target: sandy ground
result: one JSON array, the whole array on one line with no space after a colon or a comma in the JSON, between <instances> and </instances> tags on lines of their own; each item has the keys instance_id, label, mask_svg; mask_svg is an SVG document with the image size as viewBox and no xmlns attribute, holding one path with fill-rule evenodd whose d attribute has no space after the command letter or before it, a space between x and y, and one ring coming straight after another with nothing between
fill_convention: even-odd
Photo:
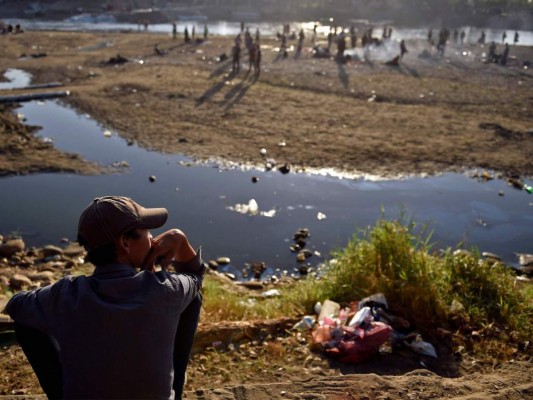
<instances>
[{"instance_id":1,"label":"sandy ground","mask_svg":"<svg viewBox=\"0 0 533 400\"><path fill-rule=\"evenodd\" d=\"M398 54L396 43L385 53L375 50L367 54L368 62L353 60L341 65L332 60L312 58L309 47L297 59L292 51L286 60L279 57L274 38L262 39L263 62L261 75L256 80L244 62L238 74L232 74L229 62L217 60L223 54L230 54L232 38L215 37L202 44L187 45L166 35L145 33L96 33L28 32L21 35L0 36L0 72L13 67L32 72L35 83L62 82L71 95L63 100L88 114L122 136L145 147L171 153L183 153L200 161L216 159L236 163L263 164L268 157L280 164L289 163L293 169L330 168L358 175L398 176L480 168L504 175L533 176L532 71L523 65L533 58L532 47L513 46L508 67L481 62L487 46L448 47L445 58L438 58L425 42L407 41L408 53L397 68L383 63ZM470 358L428 360L404 354L383 356L363 365L347 367L311 352L306 341L289 336L242 347L239 351L220 354L211 352L194 355L190 368L187 398L210 399L426 399L445 398L468 399L524 399L533 395L531 362L509 362L499 365ZM62 154L40 141L5 107L0 115L0 174L4 175L42 171L75 171L81 173L101 173L105 170L73 155ZM32 398L42 393L19 347L3 345L0 351L1 368L0 395ZM129 61L115 66L108 61L119 54ZM418 57L426 49L430 58ZM37 90L17 90L17 95ZM164 55L154 53L156 44ZM0 96L15 93L3 90Z\"/></svg>"},{"instance_id":2,"label":"sandy ground","mask_svg":"<svg viewBox=\"0 0 533 400\"><path fill-rule=\"evenodd\" d=\"M204 160L216 158L239 163L261 164L268 158L300 168L332 168L357 174L391 176L482 168L506 174L533 176L533 151L531 107L532 70L523 68L524 63L533 59L533 48L520 46L512 47L509 66L483 63L482 56L489 49L476 45L461 47L450 45L444 58L437 57L431 46L419 41L407 42L409 51L397 68L383 64L397 54L397 43L369 52L367 62L353 60L341 65L329 59L313 59L308 46L296 60L294 51L284 60L275 49L280 44L271 38L262 39L263 66L259 79L255 79L244 62L240 74L231 74L230 61L218 62L218 56L230 53L232 38L216 37L203 44L187 45L166 35L145 33L95 33L29 32L1 38L0 69L21 68L34 74L34 83L60 81L72 94L66 101L125 137L146 147L166 152L181 153ZM109 60L119 54L129 61L120 65L110 65ZM46 58L21 57L39 53L46 53ZM430 53L429 58L419 58L424 49ZM156 44L165 55L155 55ZM259 154L262 147L267 151L266 156Z\"/></svg>"}]
</instances>

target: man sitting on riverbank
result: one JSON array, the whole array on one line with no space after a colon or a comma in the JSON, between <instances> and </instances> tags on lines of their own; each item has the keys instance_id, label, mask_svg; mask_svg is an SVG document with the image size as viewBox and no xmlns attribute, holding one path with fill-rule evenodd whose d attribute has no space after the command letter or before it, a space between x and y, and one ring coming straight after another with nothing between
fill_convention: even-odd
<instances>
[{"instance_id":1,"label":"man sitting on riverbank","mask_svg":"<svg viewBox=\"0 0 533 400\"><path fill-rule=\"evenodd\" d=\"M88 251L87 259L96 266L92 276L65 277L53 285L27 292L18 293L7 303L6 312L14 319L17 338L36 374L43 389L49 398L133 399L138 398L181 398L186 370L201 307L201 287L204 268L198 253L191 246L185 234L177 229L171 229L153 239L149 230L161 227L167 220L167 210L163 208L146 209L127 197L108 196L94 199L81 215L78 228L78 240ZM155 272L155 261L160 263L161 271ZM171 264L177 273L171 273L166 270Z\"/></svg>"}]
</instances>

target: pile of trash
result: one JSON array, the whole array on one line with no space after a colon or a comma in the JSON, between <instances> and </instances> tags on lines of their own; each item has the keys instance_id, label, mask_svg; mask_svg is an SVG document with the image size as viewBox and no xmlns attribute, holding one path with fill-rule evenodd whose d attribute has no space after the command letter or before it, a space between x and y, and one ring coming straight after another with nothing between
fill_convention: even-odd
<instances>
[{"instance_id":1,"label":"pile of trash","mask_svg":"<svg viewBox=\"0 0 533 400\"><path fill-rule=\"evenodd\" d=\"M315 312L317 316L307 315L292 328L299 330L311 330L312 335L313 347L337 358L341 363L357 363L368 359L380 351L381 346L392 348L403 345L420 354L437 358L436 351L432 344L424 341L420 335L414 332L409 332L410 324L404 319L390 314L385 296L380 292L356 302L351 303L349 307L341 308L339 304L330 300L315 305Z\"/></svg>"}]
</instances>

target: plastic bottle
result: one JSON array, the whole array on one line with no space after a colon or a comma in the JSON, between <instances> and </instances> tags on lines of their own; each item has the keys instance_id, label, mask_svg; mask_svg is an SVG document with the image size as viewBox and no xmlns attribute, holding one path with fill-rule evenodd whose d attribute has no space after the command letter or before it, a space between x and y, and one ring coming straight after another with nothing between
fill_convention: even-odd
<instances>
[{"instance_id":1,"label":"plastic bottle","mask_svg":"<svg viewBox=\"0 0 533 400\"><path fill-rule=\"evenodd\" d=\"M533 187L529 185L525 184L523 187L525 191L529 193L530 194L532 194L533 192Z\"/></svg>"}]
</instances>

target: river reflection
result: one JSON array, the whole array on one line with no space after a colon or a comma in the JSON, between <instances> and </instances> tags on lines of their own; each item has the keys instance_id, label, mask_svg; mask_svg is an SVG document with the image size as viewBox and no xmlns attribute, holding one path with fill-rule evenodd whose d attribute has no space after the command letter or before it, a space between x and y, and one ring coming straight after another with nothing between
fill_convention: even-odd
<instances>
[{"instance_id":1,"label":"river reflection","mask_svg":"<svg viewBox=\"0 0 533 400\"><path fill-rule=\"evenodd\" d=\"M357 230L374 224L380 217L398 218L403 209L410 218L434 231L432 239L436 249L461 243L498 254L508 263L516 264L515 252L532 252L533 196L511 188L499 180L481 183L460 174L447 174L434 178L380 181L356 180L304 174L282 174L277 171L264 171L220 168L216 165L190 166L189 158L146 150L126 141L89 117L78 113L56 101L26 103L16 111L25 115L28 124L43 126L38 134L51 140L58 149L80 154L86 159L108 165L125 161L129 165L123 172L97 176L80 176L72 174L43 174L0 178L0 234L20 233L29 246L56 243L64 236L74 241L79 214L94 197L112 194L129 196L148 207L167 207L170 215L166 227L179 227L186 232L194 246L202 246L205 260L227 255L233 262L225 269L243 279L240 271L244 264L263 261L269 266L266 275L286 270L290 274L299 270L295 254L290 251L293 234L300 228L309 228L311 235L308 244L309 249L318 253L309 259L312 265L319 263L334 249L344 246ZM261 211L275 210L275 216L246 215L230 210L237 204L246 203L251 199L256 200ZM252 176L259 177L258 183L252 183ZM317 218L320 212L327 218ZM153 174L155 182L148 180Z\"/></svg>"}]
</instances>

